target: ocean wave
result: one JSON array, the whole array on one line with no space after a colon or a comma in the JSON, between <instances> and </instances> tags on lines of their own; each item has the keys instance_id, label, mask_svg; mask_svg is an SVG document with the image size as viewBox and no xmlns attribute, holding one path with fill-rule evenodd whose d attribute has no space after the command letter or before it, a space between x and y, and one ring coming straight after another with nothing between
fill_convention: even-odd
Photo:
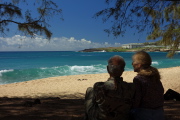
<instances>
[{"instance_id":1,"label":"ocean wave","mask_svg":"<svg viewBox=\"0 0 180 120\"><path fill-rule=\"evenodd\" d=\"M27 69L2 70L0 72L0 84L12 83L19 82L27 81L32 80L44 78L53 77L62 76L73 75L88 74L92 74L107 73L106 65L100 64L96 64L98 65L89 65L85 66L79 65L75 65L71 66L67 65L62 66L46 67L37 68ZM131 71L133 70L131 66L126 66L125 70L127 71ZM156 65L156 62L155 63Z\"/></svg>"},{"instance_id":2,"label":"ocean wave","mask_svg":"<svg viewBox=\"0 0 180 120\"><path fill-rule=\"evenodd\" d=\"M84 72L85 71L92 71L94 68L94 66L71 66L70 69L72 71Z\"/></svg>"},{"instance_id":3,"label":"ocean wave","mask_svg":"<svg viewBox=\"0 0 180 120\"><path fill-rule=\"evenodd\" d=\"M153 64L151 65L159 65L159 62L155 61L151 63Z\"/></svg>"},{"instance_id":4,"label":"ocean wave","mask_svg":"<svg viewBox=\"0 0 180 120\"><path fill-rule=\"evenodd\" d=\"M106 66L104 65L99 64L99 65L84 66L69 66L71 74L91 74L102 73L106 72Z\"/></svg>"},{"instance_id":5,"label":"ocean wave","mask_svg":"<svg viewBox=\"0 0 180 120\"><path fill-rule=\"evenodd\" d=\"M45 67L29 69L24 69L6 70L1 70L0 73L0 84L2 84L18 82L26 81L38 79L51 77L62 76L71 75L88 74L105 73L106 71L106 66L104 65L99 64L99 65L81 66L76 65L72 66L65 65L65 66L46 67Z\"/></svg>"},{"instance_id":6,"label":"ocean wave","mask_svg":"<svg viewBox=\"0 0 180 120\"><path fill-rule=\"evenodd\" d=\"M1 77L3 72L4 73L13 71L15 70L12 69L8 70L0 70L0 75Z\"/></svg>"}]
</instances>

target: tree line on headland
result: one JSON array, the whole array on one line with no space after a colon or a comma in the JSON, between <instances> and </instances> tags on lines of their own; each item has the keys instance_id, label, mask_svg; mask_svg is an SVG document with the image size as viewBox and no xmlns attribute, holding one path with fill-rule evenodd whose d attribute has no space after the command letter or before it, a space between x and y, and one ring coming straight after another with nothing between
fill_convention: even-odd
<instances>
[{"instance_id":1,"label":"tree line on headland","mask_svg":"<svg viewBox=\"0 0 180 120\"><path fill-rule=\"evenodd\" d=\"M111 47L97 48L93 48L81 50L78 52L134 52L144 50L142 51L153 52L167 52L171 51L170 47L166 46L163 46L161 43L157 42L146 42L141 44L143 45L142 47L130 48L125 48L121 46L117 47ZM180 51L180 48L179 48L174 51ZM167 56L168 58L168 53ZM169 57L171 57L170 55Z\"/></svg>"},{"instance_id":2,"label":"tree line on headland","mask_svg":"<svg viewBox=\"0 0 180 120\"><path fill-rule=\"evenodd\" d=\"M93 48L81 50L78 52L133 52L142 50L152 52L158 51L163 52L168 52L171 50L164 48L144 48L146 47L138 48L134 48L130 49L119 47L108 47L104 48Z\"/></svg>"}]
</instances>

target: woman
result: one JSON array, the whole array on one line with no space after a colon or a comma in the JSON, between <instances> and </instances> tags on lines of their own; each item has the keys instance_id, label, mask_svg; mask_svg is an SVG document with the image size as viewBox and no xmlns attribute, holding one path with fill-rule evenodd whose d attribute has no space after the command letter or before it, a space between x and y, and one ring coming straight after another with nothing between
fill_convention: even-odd
<instances>
[{"instance_id":1,"label":"woman","mask_svg":"<svg viewBox=\"0 0 180 120\"><path fill-rule=\"evenodd\" d=\"M139 73L134 77L133 82L135 86L135 92L133 106L132 112L134 120L164 120L164 115L163 106L164 100L163 96L164 92L164 89L160 80L160 75L157 69L151 66L151 62L152 62L150 55L146 52L142 51L139 51L133 55L132 60L133 60L132 65L134 69L134 73L135 72Z\"/></svg>"}]
</instances>

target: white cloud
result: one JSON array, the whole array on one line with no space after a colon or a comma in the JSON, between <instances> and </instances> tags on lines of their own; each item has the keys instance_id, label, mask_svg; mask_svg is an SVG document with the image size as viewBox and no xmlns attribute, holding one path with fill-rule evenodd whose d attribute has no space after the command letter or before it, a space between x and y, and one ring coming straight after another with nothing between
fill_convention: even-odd
<instances>
[{"instance_id":1,"label":"white cloud","mask_svg":"<svg viewBox=\"0 0 180 120\"><path fill-rule=\"evenodd\" d=\"M37 36L33 38L24 36L16 35L10 38L10 37L5 38L1 37L0 38L0 51L76 51L91 48L108 47L115 47L120 46L120 43L109 44L108 42L100 43L90 41L83 38L84 39L77 40L73 37L69 38L63 37L58 38L56 37L53 38L49 41L46 39L40 36Z\"/></svg>"}]
</instances>

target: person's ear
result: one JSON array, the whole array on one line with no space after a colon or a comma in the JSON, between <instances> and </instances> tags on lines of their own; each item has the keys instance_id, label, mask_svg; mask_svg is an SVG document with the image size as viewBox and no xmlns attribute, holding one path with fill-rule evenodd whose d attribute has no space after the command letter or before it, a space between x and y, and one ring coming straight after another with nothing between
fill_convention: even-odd
<instances>
[{"instance_id":1,"label":"person's ear","mask_svg":"<svg viewBox=\"0 0 180 120\"><path fill-rule=\"evenodd\" d=\"M141 64L137 64L137 65L140 69L142 65Z\"/></svg>"}]
</instances>

